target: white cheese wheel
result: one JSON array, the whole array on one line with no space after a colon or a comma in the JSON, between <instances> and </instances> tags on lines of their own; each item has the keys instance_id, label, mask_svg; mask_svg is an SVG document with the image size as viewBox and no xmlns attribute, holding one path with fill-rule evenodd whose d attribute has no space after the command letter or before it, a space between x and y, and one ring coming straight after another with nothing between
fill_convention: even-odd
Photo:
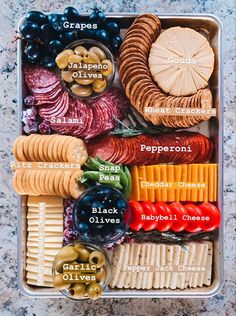
<instances>
[{"instance_id":1,"label":"white cheese wheel","mask_svg":"<svg viewBox=\"0 0 236 316\"><path fill-rule=\"evenodd\" d=\"M204 88L208 85L208 81L213 71L214 65L214 53L208 41L204 36L192 29L180 27L172 27L163 32L152 45L149 57L149 66L153 79L164 92L176 96L185 96L195 94L200 89Z\"/></svg>"}]
</instances>

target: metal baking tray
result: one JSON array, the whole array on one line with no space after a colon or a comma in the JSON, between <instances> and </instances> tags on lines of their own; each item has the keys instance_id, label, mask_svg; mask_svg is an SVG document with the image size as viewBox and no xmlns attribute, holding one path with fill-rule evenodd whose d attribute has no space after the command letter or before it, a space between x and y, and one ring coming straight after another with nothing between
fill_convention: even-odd
<instances>
[{"instance_id":1,"label":"metal baking tray","mask_svg":"<svg viewBox=\"0 0 236 316\"><path fill-rule=\"evenodd\" d=\"M215 68L209 84L213 95L214 106L217 110L217 116L207 122L203 122L197 125L196 130L211 136L214 140L215 146L215 153L213 158L213 162L218 163L218 206L221 212L221 226L219 232L219 239L214 242L213 273L211 286L193 289L175 290L166 289L150 290L120 290L107 288L103 294L103 298L127 298L144 297L142 298L165 297L182 298L186 297L193 298L210 297L215 295L219 292L223 285L223 221L223 143L223 88L222 35L222 26L220 20L213 15L189 14L167 14L169 15L158 14L162 25L162 29L166 29L174 26L190 27L204 33L207 37L214 51L215 57ZM27 208L25 202L25 197L18 197L18 269L18 285L21 292L26 295L33 297L57 298L64 297L59 291L52 288L46 288L27 285L25 276L26 258L26 237L27 239L26 218ZM17 48L18 54L17 60L18 62L18 72L17 76L18 88L18 118L19 134L22 134L21 122L22 104L22 100L26 93L26 88L24 84L22 68L22 53L23 47L22 40L19 40ZM130 26L138 13L126 13L122 14L118 13L116 14L107 14L107 19L111 18L119 22L121 29L121 34L125 33L126 29ZM18 30L24 18L24 16L19 23Z\"/></svg>"}]
</instances>

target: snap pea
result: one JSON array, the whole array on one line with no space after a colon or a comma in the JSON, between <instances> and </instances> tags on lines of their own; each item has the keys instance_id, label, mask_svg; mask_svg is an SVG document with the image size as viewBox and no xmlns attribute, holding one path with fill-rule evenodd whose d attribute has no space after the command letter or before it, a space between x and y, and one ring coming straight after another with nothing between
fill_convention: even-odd
<instances>
[{"instance_id":1,"label":"snap pea","mask_svg":"<svg viewBox=\"0 0 236 316\"><path fill-rule=\"evenodd\" d=\"M122 166L119 173L120 179L120 181L122 185L124 188L128 186L128 180L127 176L123 170Z\"/></svg>"},{"instance_id":2,"label":"snap pea","mask_svg":"<svg viewBox=\"0 0 236 316\"><path fill-rule=\"evenodd\" d=\"M100 176L100 175L104 175L103 174L97 171L87 171L85 172L84 172L81 178L81 183L83 183L87 181L89 179L93 180L97 182L99 182Z\"/></svg>"},{"instance_id":3,"label":"snap pea","mask_svg":"<svg viewBox=\"0 0 236 316\"><path fill-rule=\"evenodd\" d=\"M116 165L108 161L102 160L100 157L96 157L97 160L100 164L112 167L113 166L114 166Z\"/></svg>"},{"instance_id":4,"label":"snap pea","mask_svg":"<svg viewBox=\"0 0 236 316\"><path fill-rule=\"evenodd\" d=\"M90 169L95 171L99 171L100 170L99 167L100 169L100 164L97 160L96 158L89 157L86 163L86 166Z\"/></svg>"},{"instance_id":5,"label":"snap pea","mask_svg":"<svg viewBox=\"0 0 236 316\"><path fill-rule=\"evenodd\" d=\"M128 180L128 184L125 188L124 186L124 192L123 190L124 196L128 199L130 197L132 189L132 180L130 172L127 166L124 166L124 172Z\"/></svg>"}]
</instances>

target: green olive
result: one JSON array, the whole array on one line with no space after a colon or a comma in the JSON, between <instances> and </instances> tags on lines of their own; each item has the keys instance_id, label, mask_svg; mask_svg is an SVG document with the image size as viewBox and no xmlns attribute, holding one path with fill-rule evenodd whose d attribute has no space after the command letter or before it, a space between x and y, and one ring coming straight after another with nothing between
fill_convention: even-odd
<instances>
[{"instance_id":1,"label":"green olive","mask_svg":"<svg viewBox=\"0 0 236 316\"><path fill-rule=\"evenodd\" d=\"M85 247L83 244L77 243L73 245L75 246L74 247L76 251L77 251L82 248L86 248Z\"/></svg>"},{"instance_id":2,"label":"green olive","mask_svg":"<svg viewBox=\"0 0 236 316\"><path fill-rule=\"evenodd\" d=\"M89 284L86 288L86 293L90 299L95 300L101 297L101 296L103 292L103 290L100 284L96 283L93 283Z\"/></svg>"},{"instance_id":3,"label":"green olive","mask_svg":"<svg viewBox=\"0 0 236 316\"><path fill-rule=\"evenodd\" d=\"M98 269L96 273L96 281L99 283L103 283L106 279L106 269L105 271L104 267L102 267Z\"/></svg>"},{"instance_id":4,"label":"green olive","mask_svg":"<svg viewBox=\"0 0 236 316\"><path fill-rule=\"evenodd\" d=\"M75 261L78 257L78 253L74 248L73 246L65 246L67 247L63 247L60 251L57 256L57 259L58 261L71 262Z\"/></svg>"},{"instance_id":5,"label":"green olive","mask_svg":"<svg viewBox=\"0 0 236 316\"><path fill-rule=\"evenodd\" d=\"M85 296L85 284L79 283L78 283L74 285L69 289L69 291L73 298L77 299L82 298Z\"/></svg>"},{"instance_id":6,"label":"green olive","mask_svg":"<svg viewBox=\"0 0 236 316\"><path fill-rule=\"evenodd\" d=\"M91 87L89 86L85 86L77 84L75 84L71 86L71 90L75 95L83 97L86 97L91 95L93 91Z\"/></svg>"},{"instance_id":7,"label":"green olive","mask_svg":"<svg viewBox=\"0 0 236 316\"><path fill-rule=\"evenodd\" d=\"M99 268L102 267L105 263L105 258L103 254L99 251L96 250L92 252L89 256L89 263L92 265L96 265L98 269Z\"/></svg>"},{"instance_id":8,"label":"green olive","mask_svg":"<svg viewBox=\"0 0 236 316\"><path fill-rule=\"evenodd\" d=\"M105 80L100 79L96 79L93 83L92 85L93 89L95 92L99 93L105 90L105 89L107 85L107 81Z\"/></svg>"},{"instance_id":9,"label":"green olive","mask_svg":"<svg viewBox=\"0 0 236 316\"><path fill-rule=\"evenodd\" d=\"M87 263L88 263L89 259L90 252L85 248L80 248L77 250L79 255L78 256L78 262Z\"/></svg>"},{"instance_id":10,"label":"green olive","mask_svg":"<svg viewBox=\"0 0 236 316\"><path fill-rule=\"evenodd\" d=\"M81 46L77 46L74 50L74 53L83 57L87 52L87 49L85 47Z\"/></svg>"},{"instance_id":11,"label":"green olive","mask_svg":"<svg viewBox=\"0 0 236 316\"><path fill-rule=\"evenodd\" d=\"M94 82L94 79L87 79L75 78L74 80L78 83L82 85L88 85Z\"/></svg>"},{"instance_id":12,"label":"green olive","mask_svg":"<svg viewBox=\"0 0 236 316\"><path fill-rule=\"evenodd\" d=\"M55 271L59 273L63 273L63 264L66 262L62 261L57 261L57 263L55 265Z\"/></svg>"},{"instance_id":13,"label":"green olive","mask_svg":"<svg viewBox=\"0 0 236 316\"><path fill-rule=\"evenodd\" d=\"M55 60L55 61L57 65L60 69L64 69L68 66L68 62L69 56L73 54L73 51L71 50L65 50L63 51L57 55L56 59Z\"/></svg>"},{"instance_id":14,"label":"green olive","mask_svg":"<svg viewBox=\"0 0 236 316\"><path fill-rule=\"evenodd\" d=\"M54 287L58 289L58 290L62 290L67 289L72 285L70 284L65 283L65 281L63 279L63 274L58 274L54 276Z\"/></svg>"},{"instance_id":15,"label":"green olive","mask_svg":"<svg viewBox=\"0 0 236 316\"><path fill-rule=\"evenodd\" d=\"M90 52L95 54L99 57L101 61L105 59L106 59L106 55L104 51L98 47L94 46L90 48L89 51Z\"/></svg>"},{"instance_id":16,"label":"green olive","mask_svg":"<svg viewBox=\"0 0 236 316\"><path fill-rule=\"evenodd\" d=\"M100 58L95 54L91 52L86 52L88 53L84 54L84 62L87 63L98 63L96 64L100 63Z\"/></svg>"},{"instance_id":17,"label":"green olive","mask_svg":"<svg viewBox=\"0 0 236 316\"><path fill-rule=\"evenodd\" d=\"M106 64L107 65L107 69L103 70L101 70L101 73L105 76L109 76L113 71L113 66L111 61L107 59L105 60L104 61L103 59L102 64Z\"/></svg>"},{"instance_id":18,"label":"green olive","mask_svg":"<svg viewBox=\"0 0 236 316\"><path fill-rule=\"evenodd\" d=\"M84 60L83 59L80 55L72 54L74 55L70 55L68 59L68 63L80 63Z\"/></svg>"},{"instance_id":19,"label":"green olive","mask_svg":"<svg viewBox=\"0 0 236 316\"><path fill-rule=\"evenodd\" d=\"M65 81L71 83L69 82L73 82L73 71L69 71L63 70L61 72L61 78Z\"/></svg>"}]
</instances>

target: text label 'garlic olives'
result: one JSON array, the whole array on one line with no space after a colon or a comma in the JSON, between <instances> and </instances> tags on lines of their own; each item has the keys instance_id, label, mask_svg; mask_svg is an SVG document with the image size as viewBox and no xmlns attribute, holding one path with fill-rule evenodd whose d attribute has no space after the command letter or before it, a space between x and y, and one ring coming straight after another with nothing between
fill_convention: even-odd
<instances>
[{"instance_id":1,"label":"text label 'garlic olives'","mask_svg":"<svg viewBox=\"0 0 236 316\"><path fill-rule=\"evenodd\" d=\"M96 281L96 275L97 267L95 264L83 263L64 263L63 266L63 277L62 277L65 284L78 283L95 283Z\"/></svg>"}]
</instances>

